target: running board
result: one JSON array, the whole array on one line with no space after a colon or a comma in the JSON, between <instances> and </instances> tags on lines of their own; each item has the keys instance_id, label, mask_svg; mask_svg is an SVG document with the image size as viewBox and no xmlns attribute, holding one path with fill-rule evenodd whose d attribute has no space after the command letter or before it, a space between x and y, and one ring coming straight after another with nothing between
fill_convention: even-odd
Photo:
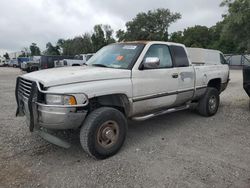
<instances>
[{"instance_id":1,"label":"running board","mask_svg":"<svg viewBox=\"0 0 250 188\"><path fill-rule=\"evenodd\" d=\"M142 116L133 117L132 120L138 121L142 121L158 116L170 113L179 111L188 109L191 106L189 105L184 105L186 106L175 107L177 108L172 108L165 110L160 111L150 114L149 114Z\"/></svg>"}]
</instances>

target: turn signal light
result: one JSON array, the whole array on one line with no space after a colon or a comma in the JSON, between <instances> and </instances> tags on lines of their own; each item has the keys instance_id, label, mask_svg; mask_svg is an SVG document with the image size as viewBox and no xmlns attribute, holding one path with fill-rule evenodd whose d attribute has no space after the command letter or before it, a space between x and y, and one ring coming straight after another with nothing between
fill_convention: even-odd
<instances>
[{"instance_id":1,"label":"turn signal light","mask_svg":"<svg viewBox=\"0 0 250 188\"><path fill-rule=\"evenodd\" d=\"M76 105L77 104L76 100L74 96L70 96L68 100L69 105Z\"/></svg>"}]
</instances>

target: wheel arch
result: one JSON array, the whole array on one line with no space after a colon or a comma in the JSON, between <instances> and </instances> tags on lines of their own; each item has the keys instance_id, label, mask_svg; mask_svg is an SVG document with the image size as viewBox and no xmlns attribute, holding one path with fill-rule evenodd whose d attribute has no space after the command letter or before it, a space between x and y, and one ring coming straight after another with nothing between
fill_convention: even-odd
<instances>
[{"instance_id":1,"label":"wheel arch","mask_svg":"<svg viewBox=\"0 0 250 188\"><path fill-rule=\"evenodd\" d=\"M97 108L105 106L110 107L116 108L117 109L123 113L127 118L131 113L132 106L130 101L127 95L125 94L118 93L116 94L110 94L99 96L94 97L89 99L90 112Z\"/></svg>"},{"instance_id":2,"label":"wheel arch","mask_svg":"<svg viewBox=\"0 0 250 188\"><path fill-rule=\"evenodd\" d=\"M207 85L207 87L211 87L216 88L220 93L221 89L221 82L222 84L221 78L216 78L209 80L209 81Z\"/></svg>"}]
</instances>

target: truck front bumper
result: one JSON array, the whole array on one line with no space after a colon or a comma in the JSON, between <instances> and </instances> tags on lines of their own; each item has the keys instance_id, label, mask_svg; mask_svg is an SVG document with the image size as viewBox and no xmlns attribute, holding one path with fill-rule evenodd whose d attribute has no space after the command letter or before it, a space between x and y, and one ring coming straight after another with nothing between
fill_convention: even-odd
<instances>
[{"instance_id":1,"label":"truck front bumper","mask_svg":"<svg viewBox=\"0 0 250 188\"><path fill-rule=\"evenodd\" d=\"M79 111L75 108L64 108L52 107L38 103L37 106L37 121L39 126L44 127L50 129L74 129L79 128L82 124L86 116L87 112L82 110Z\"/></svg>"},{"instance_id":2,"label":"truck front bumper","mask_svg":"<svg viewBox=\"0 0 250 188\"><path fill-rule=\"evenodd\" d=\"M84 104L80 105L69 106L61 105L49 105L39 102L38 103L39 93L45 92L39 86L35 81L32 85L30 94L27 98L19 89L23 87L18 85L20 81L17 81L16 91L16 95L17 105L18 106L16 116L26 116L26 123L30 128L30 132L37 128L43 127L49 129L62 130L79 128L82 124L87 114L87 110L83 107L87 106L88 102Z\"/></svg>"}]
</instances>

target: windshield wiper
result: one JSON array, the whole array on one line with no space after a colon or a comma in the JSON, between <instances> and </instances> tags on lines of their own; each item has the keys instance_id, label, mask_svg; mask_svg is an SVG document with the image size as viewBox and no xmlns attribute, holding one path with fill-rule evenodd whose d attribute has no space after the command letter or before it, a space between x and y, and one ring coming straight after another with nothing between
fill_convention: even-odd
<instances>
[{"instance_id":1,"label":"windshield wiper","mask_svg":"<svg viewBox=\"0 0 250 188\"><path fill-rule=\"evenodd\" d=\"M92 66L103 67L109 67L103 64L92 64Z\"/></svg>"}]
</instances>

